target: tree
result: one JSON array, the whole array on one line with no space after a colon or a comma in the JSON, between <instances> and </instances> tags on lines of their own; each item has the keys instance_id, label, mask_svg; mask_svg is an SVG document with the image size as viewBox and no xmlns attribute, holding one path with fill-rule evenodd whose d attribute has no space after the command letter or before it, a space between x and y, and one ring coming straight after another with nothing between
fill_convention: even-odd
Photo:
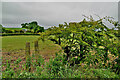
<instances>
[{"instance_id":1,"label":"tree","mask_svg":"<svg viewBox=\"0 0 120 80\"><path fill-rule=\"evenodd\" d=\"M34 21L30 23L29 24L28 28L30 29L34 29L35 27L35 30L38 25L39 24L35 21Z\"/></svg>"},{"instance_id":2,"label":"tree","mask_svg":"<svg viewBox=\"0 0 120 80\"><path fill-rule=\"evenodd\" d=\"M115 22L115 27L117 26L116 22L112 21L111 18L106 16L107 17L100 18L100 19L96 21L91 17L86 17L90 20L87 21L86 18L82 21L77 23L78 22L70 23L69 22L69 26L65 21L65 24L63 25L59 25L59 27L54 26L54 27L49 28L41 37L41 39L44 39L46 35L46 38L50 38L48 36L52 35L56 37L56 40L61 42L60 44L58 43L63 49L65 53L66 59L71 65L78 64L82 61L83 62L87 61L88 64L93 63L100 63L98 62L103 61L103 66L105 66L107 61L109 60L108 55L110 53L116 56L116 58L119 54L117 48L118 48L117 43L118 45L118 37L113 33L111 32L117 32L114 30L110 30L107 26L103 24L103 20L105 20L112 23L113 25ZM95 51L96 53L94 54L99 54L99 56L90 61L88 55L92 55L91 51ZM102 49L101 47L102 45ZM61 40L63 41L60 41Z\"/></svg>"},{"instance_id":3,"label":"tree","mask_svg":"<svg viewBox=\"0 0 120 80\"><path fill-rule=\"evenodd\" d=\"M33 31L35 33L44 32L44 27L39 26L37 22L35 21L28 23L23 24L25 23L21 24L22 28L26 28L31 30L31 33Z\"/></svg>"},{"instance_id":4,"label":"tree","mask_svg":"<svg viewBox=\"0 0 120 80\"><path fill-rule=\"evenodd\" d=\"M28 28L28 23L23 23L21 24L22 28Z\"/></svg>"},{"instance_id":5,"label":"tree","mask_svg":"<svg viewBox=\"0 0 120 80\"><path fill-rule=\"evenodd\" d=\"M42 32L44 32L44 27L38 26L37 33Z\"/></svg>"},{"instance_id":6,"label":"tree","mask_svg":"<svg viewBox=\"0 0 120 80\"><path fill-rule=\"evenodd\" d=\"M0 24L0 33L2 33L6 32L5 28Z\"/></svg>"}]
</instances>

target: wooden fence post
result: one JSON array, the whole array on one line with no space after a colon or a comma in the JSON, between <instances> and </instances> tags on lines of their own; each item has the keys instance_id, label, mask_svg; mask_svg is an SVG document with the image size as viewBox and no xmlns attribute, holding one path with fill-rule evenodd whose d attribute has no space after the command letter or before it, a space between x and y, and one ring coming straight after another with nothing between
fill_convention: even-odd
<instances>
[{"instance_id":1,"label":"wooden fence post","mask_svg":"<svg viewBox=\"0 0 120 80\"><path fill-rule=\"evenodd\" d=\"M26 55L26 70L30 72L31 70L31 66L30 68L31 64L30 60L31 62L30 57L30 42L27 42L26 45L25 53Z\"/></svg>"},{"instance_id":2,"label":"wooden fence post","mask_svg":"<svg viewBox=\"0 0 120 80\"><path fill-rule=\"evenodd\" d=\"M38 60L39 56L39 50L38 41L35 41L34 44L35 52L36 60ZM37 61L36 61L38 64L40 67L40 63Z\"/></svg>"},{"instance_id":3,"label":"wooden fence post","mask_svg":"<svg viewBox=\"0 0 120 80\"><path fill-rule=\"evenodd\" d=\"M35 54L38 54L39 52L39 50L38 41L36 41L34 42Z\"/></svg>"}]
</instances>

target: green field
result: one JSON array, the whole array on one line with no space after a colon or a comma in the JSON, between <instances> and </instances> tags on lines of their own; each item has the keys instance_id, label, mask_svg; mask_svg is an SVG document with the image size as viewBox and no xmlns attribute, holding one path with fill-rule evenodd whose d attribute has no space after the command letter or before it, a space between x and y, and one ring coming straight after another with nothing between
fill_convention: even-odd
<instances>
[{"instance_id":1,"label":"green field","mask_svg":"<svg viewBox=\"0 0 120 80\"><path fill-rule=\"evenodd\" d=\"M20 30L25 29L27 28L4 28L7 30Z\"/></svg>"},{"instance_id":2,"label":"green field","mask_svg":"<svg viewBox=\"0 0 120 80\"><path fill-rule=\"evenodd\" d=\"M28 42L33 42L35 39L36 41L39 36L27 36L29 37L25 36L4 36L6 37L2 37L2 46L3 50L6 49L6 51L10 50L23 49L25 48L25 43ZM31 46L33 46L32 44Z\"/></svg>"},{"instance_id":3,"label":"green field","mask_svg":"<svg viewBox=\"0 0 120 80\"><path fill-rule=\"evenodd\" d=\"M26 42L30 42L31 54L34 54L34 41L37 40L38 40L39 36L5 36L3 37L2 38L2 50L3 62L7 60L8 59L13 59L13 60L17 58L25 58L25 50ZM39 42L39 55L41 55L45 57L45 58L49 58L49 57L54 55L54 54L60 50L60 46L59 46L48 40L44 42L40 41Z\"/></svg>"}]
</instances>

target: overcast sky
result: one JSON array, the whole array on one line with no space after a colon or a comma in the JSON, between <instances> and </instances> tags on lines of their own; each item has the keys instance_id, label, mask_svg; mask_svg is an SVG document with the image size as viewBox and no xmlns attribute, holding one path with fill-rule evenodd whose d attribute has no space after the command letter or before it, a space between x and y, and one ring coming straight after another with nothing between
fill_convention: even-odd
<instances>
[{"instance_id":1,"label":"overcast sky","mask_svg":"<svg viewBox=\"0 0 120 80\"><path fill-rule=\"evenodd\" d=\"M37 21L39 25L44 26L46 28L50 27L51 26L56 26L60 24L60 23L69 22L75 22L73 21L80 22L84 17L81 15L85 15L87 16L91 15L94 17L92 18L98 19L98 17L93 14L95 14L99 15L101 17L107 16L111 16L115 18L116 22L118 19L118 2L2 2L2 23L4 27L21 27L21 23L24 23L33 21Z\"/></svg>"}]
</instances>

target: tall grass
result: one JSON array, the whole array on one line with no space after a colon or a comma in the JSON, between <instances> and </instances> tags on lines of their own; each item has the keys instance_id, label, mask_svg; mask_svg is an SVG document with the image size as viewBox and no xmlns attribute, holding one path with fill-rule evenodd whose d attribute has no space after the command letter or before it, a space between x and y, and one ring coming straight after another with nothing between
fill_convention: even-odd
<instances>
[{"instance_id":1,"label":"tall grass","mask_svg":"<svg viewBox=\"0 0 120 80\"><path fill-rule=\"evenodd\" d=\"M101 68L98 69L92 68L85 66L84 67L76 65L72 66L70 66L70 64L65 61L63 56L61 55L63 54L56 54L55 58L52 58L52 56L48 62L45 62L44 58L41 58L43 57L39 55L39 57L37 54L37 58L35 55L32 55L31 59L30 57L31 61L30 63L27 61L20 68L20 64L22 60L21 59L17 59L14 63L15 64L10 64L8 60L6 64L2 64L2 67L6 67L4 71L2 73L2 78L120 78L120 75L118 75L113 72L109 69L105 69ZM31 68L31 72L27 71L25 68L28 64L32 64L30 68ZM14 66L11 66L12 65Z\"/></svg>"}]
</instances>

